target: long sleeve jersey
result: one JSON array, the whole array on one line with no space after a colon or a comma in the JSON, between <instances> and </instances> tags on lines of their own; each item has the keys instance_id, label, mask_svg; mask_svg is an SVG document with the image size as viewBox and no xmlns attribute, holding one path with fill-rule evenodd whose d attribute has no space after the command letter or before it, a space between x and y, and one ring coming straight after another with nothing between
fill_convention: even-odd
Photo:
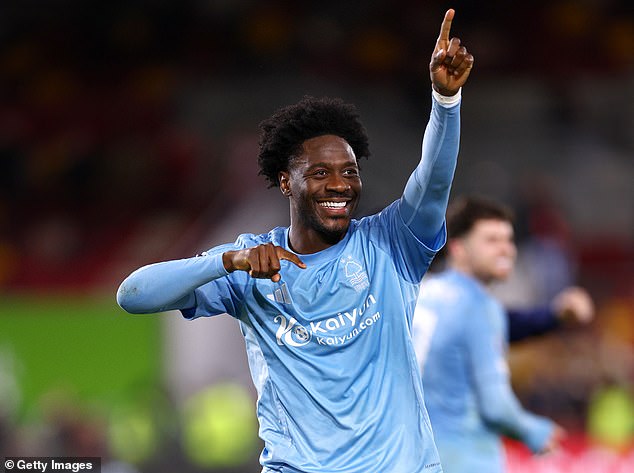
<instances>
[{"instance_id":1,"label":"long sleeve jersey","mask_svg":"<svg viewBox=\"0 0 634 473\"><path fill-rule=\"evenodd\" d=\"M553 425L549 420L532 414L523 409L511 389L506 358L507 342L507 319L502 307L477 280L459 271L447 270L426 280L423 285L415 311L413 338L425 388L426 404L434 431L437 446L445 473L471 473L475 472L500 473L504 470L504 459L500 436L504 434L521 440L534 452L541 451L552 433Z\"/></svg>"},{"instance_id":2,"label":"long sleeve jersey","mask_svg":"<svg viewBox=\"0 0 634 473\"><path fill-rule=\"evenodd\" d=\"M258 395L257 411L264 448L260 457L264 472L305 473L405 473L433 473L442 471L423 399L422 385L411 339L411 326L420 280L446 238L444 215L457 158L459 135L459 102L443 106L434 99L431 115L423 141L421 160L407 183L402 197L377 214L352 221L343 240L319 253L298 255L307 266L304 270L287 261L281 261L280 282L252 278L244 270L227 273L222 264L222 253L270 242L291 251L288 241L289 228L279 227L261 235L243 234L233 243L213 248L198 257L154 264L135 271L122 283L117 296L121 306L132 313L147 313L179 308L188 320L226 313L238 320L246 344L249 366Z\"/></svg>"}]
</instances>

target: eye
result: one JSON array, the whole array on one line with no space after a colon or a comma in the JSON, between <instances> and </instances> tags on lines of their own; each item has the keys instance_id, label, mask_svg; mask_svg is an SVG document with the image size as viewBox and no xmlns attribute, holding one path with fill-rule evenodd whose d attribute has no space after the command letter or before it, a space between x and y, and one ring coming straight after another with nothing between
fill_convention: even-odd
<instances>
[{"instance_id":1,"label":"eye","mask_svg":"<svg viewBox=\"0 0 634 473\"><path fill-rule=\"evenodd\" d=\"M358 170L354 168L349 168L351 169L347 169L344 171L344 175L349 176L358 176Z\"/></svg>"},{"instance_id":2,"label":"eye","mask_svg":"<svg viewBox=\"0 0 634 473\"><path fill-rule=\"evenodd\" d=\"M318 169L313 172L313 175L318 176L325 176L327 174L326 170L322 169Z\"/></svg>"}]
</instances>

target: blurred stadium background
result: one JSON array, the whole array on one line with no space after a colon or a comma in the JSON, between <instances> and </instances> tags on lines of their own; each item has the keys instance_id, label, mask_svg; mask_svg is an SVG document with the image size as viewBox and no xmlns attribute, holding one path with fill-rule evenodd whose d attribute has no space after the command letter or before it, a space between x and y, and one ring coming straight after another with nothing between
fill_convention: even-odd
<instances>
[{"instance_id":1,"label":"blurred stadium background","mask_svg":"<svg viewBox=\"0 0 634 473\"><path fill-rule=\"evenodd\" d=\"M443 13L449 6L457 9L453 31L476 57L476 69L464 93L462 146L453 195L476 191L506 201L516 209L520 261L514 278L497 291L509 305L546 304L556 291L571 282L588 287L598 305L597 319L588 327L563 330L513 348L511 358L515 387L525 407L560 421L571 434L562 453L529 461L523 448L508 441L511 472L634 472L634 17L630 2L602 0L531 2L454 2L397 0L307 1L206 0L152 1L4 0L0 6L0 452L6 455L101 455L108 472L256 472L260 446L254 416L254 395L237 327L228 316L188 323L175 314L130 317L117 307L113 296L120 281L135 268L154 261L190 256L246 231L262 231L288 221L286 203L257 176L257 124L277 108L309 95L335 95L357 104L370 135L373 156L363 167L365 191L361 215L396 199L417 158L431 99L427 65Z\"/></svg>"}]
</instances>

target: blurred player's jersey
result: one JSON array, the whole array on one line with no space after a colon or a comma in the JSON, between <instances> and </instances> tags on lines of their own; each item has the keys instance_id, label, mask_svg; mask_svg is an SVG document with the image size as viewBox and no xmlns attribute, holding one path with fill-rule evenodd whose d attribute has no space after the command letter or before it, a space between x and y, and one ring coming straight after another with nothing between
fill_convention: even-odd
<instances>
[{"instance_id":1,"label":"blurred player's jersey","mask_svg":"<svg viewBox=\"0 0 634 473\"><path fill-rule=\"evenodd\" d=\"M352 221L344 240L318 253L300 256L308 268L302 269L287 261L281 261L280 282L251 278L246 272L237 271L202 286L196 290L197 307L182 313L188 318L228 313L238 319L245 339L251 373L258 392L257 412L260 423L260 435L266 445L260 457L265 471L313 473L434 473L442 471L424 404L422 386L410 335L412 319L420 281L438 248L430 249L417 240L402 221L398 201L376 215ZM210 250L206 256L213 257L231 249L240 249L267 242L289 249L287 228L277 228L264 235L242 234L235 243ZM445 235L444 227L437 240L442 245Z\"/></svg>"},{"instance_id":2,"label":"blurred player's jersey","mask_svg":"<svg viewBox=\"0 0 634 473\"><path fill-rule=\"evenodd\" d=\"M504 471L504 460L500 434L506 433L522 440L535 452L541 448L550 434L552 427L550 421L524 411L511 391L508 369L505 356L507 349L507 320L502 307L475 279L456 271L450 270L425 278L415 310L413 340L425 387L425 400L434 431L436 443L445 473L471 473L476 472L499 473Z\"/></svg>"}]
</instances>

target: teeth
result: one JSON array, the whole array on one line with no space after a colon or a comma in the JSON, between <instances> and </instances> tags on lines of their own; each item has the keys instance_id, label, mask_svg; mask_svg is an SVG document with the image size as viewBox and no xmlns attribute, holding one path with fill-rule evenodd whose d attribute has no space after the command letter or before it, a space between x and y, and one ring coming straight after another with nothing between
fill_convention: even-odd
<instances>
[{"instance_id":1,"label":"teeth","mask_svg":"<svg viewBox=\"0 0 634 473\"><path fill-rule=\"evenodd\" d=\"M319 205L323 207L330 208L342 208L346 206L346 202L320 202Z\"/></svg>"}]
</instances>

